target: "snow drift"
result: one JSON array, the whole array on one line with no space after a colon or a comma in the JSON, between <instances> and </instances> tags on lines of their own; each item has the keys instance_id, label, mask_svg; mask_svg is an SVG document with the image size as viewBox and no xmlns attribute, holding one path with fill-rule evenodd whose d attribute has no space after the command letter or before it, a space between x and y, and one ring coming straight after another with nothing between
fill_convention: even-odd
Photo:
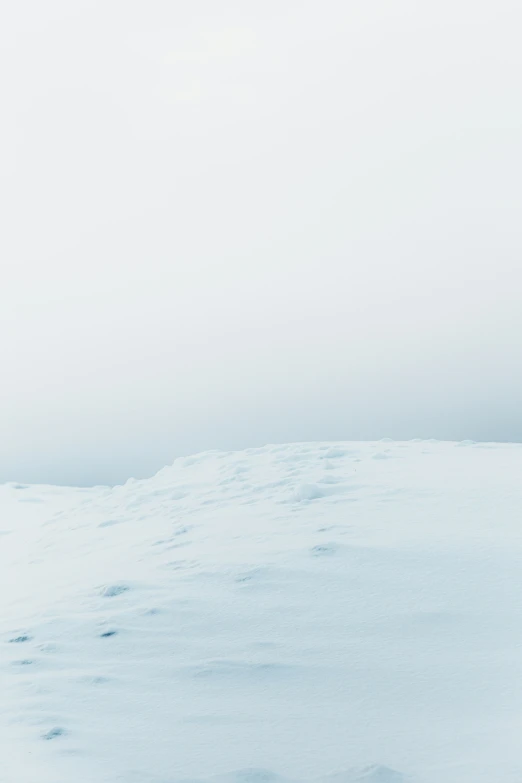
<instances>
[{"instance_id":1,"label":"snow drift","mask_svg":"<svg viewBox=\"0 0 522 783\"><path fill-rule=\"evenodd\" d=\"M206 453L179 460L153 478L113 488L76 489L12 484L0 487L0 522L1 780L13 783L170 783L211 779L218 783L279 783L308 780L328 783L513 783L522 779L520 740L522 705L522 584L521 553L522 449L521 445L386 442L278 445L236 453Z\"/></svg>"}]
</instances>

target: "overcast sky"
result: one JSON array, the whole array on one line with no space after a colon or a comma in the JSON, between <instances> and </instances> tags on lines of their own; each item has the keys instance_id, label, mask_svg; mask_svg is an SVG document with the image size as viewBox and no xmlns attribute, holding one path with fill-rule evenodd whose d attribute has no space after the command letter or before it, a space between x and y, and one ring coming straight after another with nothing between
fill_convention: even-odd
<instances>
[{"instance_id":1,"label":"overcast sky","mask_svg":"<svg viewBox=\"0 0 522 783\"><path fill-rule=\"evenodd\" d=\"M16 0L3 9L0 36L3 88L0 156L2 200L0 315L1 334L0 480L87 484L148 476L180 455L210 448L232 449L290 440L436 437L441 439L522 440L522 189L521 8L518 0L319 0Z\"/></svg>"}]
</instances>

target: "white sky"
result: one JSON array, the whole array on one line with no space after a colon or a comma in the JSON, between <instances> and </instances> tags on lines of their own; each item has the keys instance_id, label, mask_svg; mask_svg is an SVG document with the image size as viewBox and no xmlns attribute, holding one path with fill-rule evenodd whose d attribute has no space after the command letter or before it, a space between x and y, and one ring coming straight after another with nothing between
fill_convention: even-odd
<instances>
[{"instance_id":1,"label":"white sky","mask_svg":"<svg viewBox=\"0 0 522 783\"><path fill-rule=\"evenodd\" d=\"M0 317L1 337L0 480L96 483L148 475L179 455L207 448L236 448L276 441L343 438L424 437L522 440L522 218L522 101L520 96L522 8L518 2L469 0L258 0L101 0L17 0L4 9L0 33L3 103L0 154L2 202Z\"/></svg>"}]
</instances>

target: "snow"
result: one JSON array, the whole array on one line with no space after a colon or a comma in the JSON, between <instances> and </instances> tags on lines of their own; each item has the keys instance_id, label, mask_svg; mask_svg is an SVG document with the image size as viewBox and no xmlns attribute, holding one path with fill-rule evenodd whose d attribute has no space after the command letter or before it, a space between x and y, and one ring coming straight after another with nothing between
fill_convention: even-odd
<instances>
[{"instance_id":1,"label":"snow","mask_svg":"<svg viewBox=\"0 0 522 783\"><path fill-rule=\"evenodd\" d=\"M373 443L323 443L280 445L234 453L209 452L178 460L147 481L129 480L124 486L82 489L10 484L0 487L0 685L1 781L13 783L175 783L188 780L221 783L283 783L314 780L320 783L511 783L522 780L522 755L519 749L522 724L522 526L522 445L426 442L395 443L387 440Z\"/></svg>"}]
</instances>

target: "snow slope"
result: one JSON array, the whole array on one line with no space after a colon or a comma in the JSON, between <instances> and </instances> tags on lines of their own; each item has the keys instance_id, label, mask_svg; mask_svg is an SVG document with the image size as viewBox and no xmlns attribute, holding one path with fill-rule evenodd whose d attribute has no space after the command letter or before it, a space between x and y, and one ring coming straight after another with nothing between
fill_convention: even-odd
<instances>
[{"instance_id":1,"label":"snow slope","mask_svg":"<svg viewBox=\"0 0 522 783\"><path fill-rule=\"evenodd\" d=\"M179 460L153 478L113 488L78 489L12 485L0 486L0 744L0 781L10 783L171 783L185 779L235 783L280 783L307 780L340 783L509 783L522 782L522 537L522 445L421 442L292 444L231 453L206 453Z\"/></svg>"}]
</instances>

